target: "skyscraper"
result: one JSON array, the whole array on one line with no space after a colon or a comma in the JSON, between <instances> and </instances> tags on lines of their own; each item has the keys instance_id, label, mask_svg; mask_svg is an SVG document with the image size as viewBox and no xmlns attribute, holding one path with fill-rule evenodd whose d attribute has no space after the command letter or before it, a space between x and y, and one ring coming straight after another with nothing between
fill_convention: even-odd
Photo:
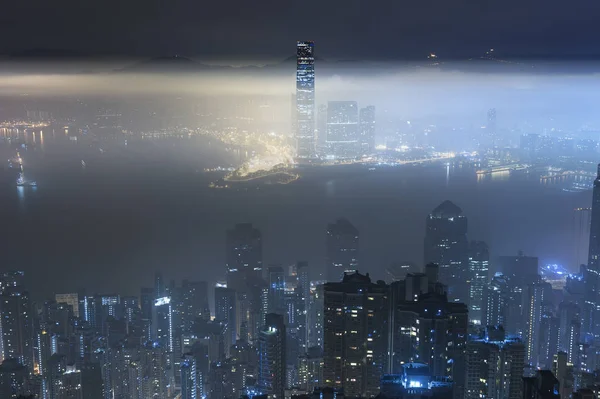
<instances>
[{"instance_id":1,"label":"skyscraper","mask_svg":"<svg viewBox=\"0 0 600 399\"><path fill-rule=\"evenodd\" d=\"M152 320L152 307L153 309L155 291L153 288L147 287L142 287L140 293L140 299L141 317L146 320Z\"/></svg>"},{"instance_id":2,"label":"skyscraper","mask_svg":"<svg viewBox=\"0 0 600 399\"><path fill-rule=\"evenodd\" d=\"M484 297L485 303L485 314L482 324L486 326L504 326L506 331L506 325L508 313L506 308L509 306L510 298L510 290L506 279L502 273L498 272L494 276L489 284L486 285Z\"/></svg>"},{"instance_id":3,"label":"skyscraper","mask_svg":"<svg viewBox=\"0 0 600 399\"><path fill-rule=\"evenodd\" d=\"M155 299L153 311L153 337L167 353L172 353L174 341L173 332L173 312L172 308L171 297L164 297Z\"/></svg>"},{"instance_id":4,"label":"skyscraper","mask_svg":"<svg viewBox=\"0 0 600 399\"><path fill-rule=\"evenodd\" d=\"M468 303L468 287L465 283L468 278L468 241L466 236L467 232L467 219L460 208L450 201L444 201L429 214L426 221L426 233L424 243L424 256L425 264L432 263L439 265L439 281L448 286L448 300Z\"/></svg>"},{"instance_id":5,"label":"skyscraper","mask_svg":"<svg viewBox=\"0 0 600 399\"><path fill-rule=\"evenodd\" d=\"M297 41L296 94L295 140L296 148L296 156L299 158L312 158L315 154L315 81L314 56L314 42L310 41Z\"/></svg>"},{"instance_id":6,"label":"skyscraper","mask_svg":"<svg viewBox=\"0 0 600 399\"><path fill-rule=\"evenodd\" d=\"M167 361L167 352L157 343L148 342L140 351L140 368L141 380L140 389L141 393L140 397L145 398L163 398L167 396L169 381Z\"/></svg>"},{"instance_id":7,"label":"skyscraper","mask_svg":"<svg viewBox=\"0 0 600 399\"><path fill-rule=\"evenodd\" d=\"M585 288L584 297L585 305L582 311L582 332L596 337L600 337L600 165L599 163L597 177L594 182L592 201L592 207L589 246L588 266L585 275Z\"/></svg>"},{"instance_id":8,"label":"skyscraper","mask_svg":"<svg viewBox=\"0 0 600 399\"><path fill-rule=\"evenodd\" d=\"M541 358L540 354L542 330L542 320L544 312L544 304L549 298L552 291L551 284L538 280L528 284L525 297L526 301L526 313L527 327L525 333L526 340L527 360L533 367L537 367L542 362L546 360Z\"/></svg>"},{"instance_id":9,"label":"skyscraper","mask_svg":"<svg viewBox=\"0 0 600 399\"><path fill-rule=\"evenodd\" d=\"M517 256L502 256L498 257L498 268L508 280L509 284L514 287L514 286L525 285L532 281L537 280L539 271L538 268L538 257L524 256L523 252L519 252Z\"/></svg>"},{"instance_id":10,"label":"skyscraper","mask_svg":"<svg viewBox=\"0 0 600 399\"><path fill-rule=\"evenodd\" d=\"M187 333L191 332L196 319L201 318L206 320L210 319L210 312L208 302L208 285L206 281L190 281L184 280L181 289L181 296L180 300L181 304L181 313L179 316L181 319L181 324L183 328L183 332Z\"/></svg>"},{"instance_id":11,"label":"skyscraper","mask_svg":"<svg viewBox=\"0 0 600 399\"><path fill-rule=\"evenodd\" d=\"M568 361L568 357L567 353L561 351L557 353L553 356L553 364L552 371L559 383L560 391L561 398L569 398L573 391L574 385L573 364Z\"/></svg>"},{"instance_id":12,"label":"skyscraper","mask_svg":"<svg viewBox=\"0 0 600 399\"><path fill-rule=\"evenodd\" d=\"M370 154L374 150L375 146L375 134L376 130L375 115L375 106L368 106L360 109L359 114L359 128L360 142L361 150L362 154Z\"/></svg>"},{"instance_id":13,"label":"skyscraper","mask_svg":"<svg viewBox=\"0 0 600 399\"><path fill-rule=\"evenodd\" d=\"M181 363L181 399L197 399L198 395L198 379L197 362L195 357L191 354L185 354Z\"/></svg>"},{"instance_id":14,"label":"skyscraper","mask_svg":"<svg viewBox=\"0 0 600 399\"><path fill-rule=\"evenodd\" d=\"M328 154L337 159L350 159L358 157L361 153L361 137L359 133L359 124L358 105L356 101L329 101L327 108L327 138Z\"/></svg>"},{"instance_id":15,"label":"skyscraper","mask_svg":"<svg viewBox=\"0 0 600 399\"><path fill-rule=\"evenodd\" d=\"M517 338L507 339L502 328L488 328L484 339L471 341L467 344L466 355L466 368L465 399L521 399L523 395L522 381L525 358L525 345Z\"/></svg>"},{"instance_id":16,"label":"skyscraper","mask_svg":"<svg viewBox=\"0 0 600 399\"><path fill-rule=\"evenodd\" d=\"M262 237L261 232L249 223L235 225L234 229L228 230L226 236L226 249L227 287L233 289L238 293L247 291L248 286L252 284L256 279L260 279L262 275Z\"/></svg>"},{"instance_id":17,"label":"skyscraper","mask_svg":"<svg viewBox=\"0 0 600 399\"><path fill-rule=\"evenodd\" d=\"M469 319L475 324L482 324L484 300L483 296L485 287L488 280L489 260L489 251L486 243L481 241L472 241L469 250Z\"/></svg>"},{"instance_id":18,"label":"skyscraper","mask_svg":"<svg viewBox=\"0 0 600 399\"><path fill-rule=\"evenodd\" d=\"M468 308L464 303L449 302L445 294L443 285L425 275L415 276L409 275L406 280L393 283L392 288L391 312L389 350L391 358L388 364L388 371L396 375L401 369L402 364L420 362L428 365L431 375L436 379L453 379L455 397L462 398L465 378L465 348L467 340L468 316ZM415 301L414 293L418 290Z\"/></svg>"},{"instance_id":19,"label":"skyscraper","mask_svg":"<svg viewBox=\"0 0 600 399\"><path fill-rule=\"evenodd\" d=\"M80 370L78 370L73 366L67 366L65 371L61 377L58 399L84 399L82 387L82 375Z\"/></svg>"},{"instance_id":20,"label":"skyscraper","mask_svg":"<svg viewBox=\"0 0 600 399\"><path fill-rule=\"evenodd\" d=\"M28 291L24 290L22 286L17 286L6 287L0 295L0 351L2 356L2 360L13 358L18 359L20 363L30 368L33 364L32 331L31 305Z\"/></svg>"},{"instance_id":21,"label":"skyscraper","mask_svg":"<svg viewBox=\"0 0 600 399\"><path fill-rule=\"evenodd\" d=\"M269 313L273 313L284 314L286 309L285 304L285 274L283 268L280 266L269 266L268 269L269 289L268 300L268 309Z\"/></svg>"},{"instance_id":22,"label":"skyscraper","mask_svg":"<svg viewBox=\"0 0 600 399\"><path fill-rule=\"evenodd\" d=\"M389 288L384 282L372 283L369 275L362 275L357 272L345 274L343 281L325 284L324 293L324 350L323 358L324 364L323 375L324 385L333 388L342 388L347 397L371 397L377 395L380 389L380 381L385 369L387 357L389 298Z\"/></svg>"},{"instance_id":23,"label":"skyscraper","mask_svg":"<svg viewBox=\"0 0 600 399\"><path fill-rule=\"evenodd\" d=\"M237 303L235 291L227 287L219 286L215 286L215 321L225 323L225 338L224 343L226 352L229 352L229 347L237 342L237 314L236 307Z\"/></svg>"},{"instance_id":24,"label":"skyscraper","mask_svg":"<svg viewBox=\"0 0 600 399\"><path fill-rule=\"evenodd\" d=\"M19 363L17 359L6 359L0 366L0 397L10 399L20 397L19 395L27 395L31 393L30 388L29 373L27 367L26 367Z\"/></svg>"},{"instance_id":25,"label":"skyscraper","mask_svg":"<svg viewBox=\"0 0 600 399\"><path fill-rule=\"evenodd\" d=\"M355 226L350 223L347 219L342 218L327 226L327 275L329 281L340 281L346 272L351 272L357 270L359 259L359 233Z\"/></svg>"},{"instance_id":26,"label":"skyscraper","mask_svg":"<svg viewBox=\"0 0 600 399\"><path fill-rule=\"evenodd\" d=\"M564 301L559 304L558 315L559 319L558 338L558 349L567 355L567 359L569 363L575 363L577 353L579 349L581 327L580 318L580 309L578 305L572 302L566 302Z\"/></svg>"},{"instance_id":27,"label":"skyscraper","mask_svg":"<svg viewBox=\"0 0 600 399\"><path fill-rule=\"evenodd\" d=\"M259 386L263 393L274 399L282 399L284 396L284 392L286 384L286 329L282 315L271 313L266 315L265 324L259 336L259 361L258 380Z\"/></svg>"}]
</instances>

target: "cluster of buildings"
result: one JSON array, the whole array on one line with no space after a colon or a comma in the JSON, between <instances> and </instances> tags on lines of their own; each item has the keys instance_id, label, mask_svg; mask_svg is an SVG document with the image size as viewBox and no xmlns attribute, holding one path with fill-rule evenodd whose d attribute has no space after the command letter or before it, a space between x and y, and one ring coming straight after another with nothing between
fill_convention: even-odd
<instances>
[{"instance_id":1,"label":"cluster of buildings","mask_svg":"<svg viewBox=\"0 0 600 399\"><path fill-rule=\"evenodd\" d=\"M297 158L307 160L322 158L333 160L352 160L372 153L375 148L375 106L369 106L360 109L357 101L330 101L325 105L316 106L315 93L314 41L298 41L297 46L296 92L292 97L292 127L294 146Z\"/></svg>"},{"instance_id":2,"label":"cluster of buildings","mask_svg":"<svg viewBox=\"0 0 600 399\"><path fill-rule=\"evenodd\" d=\"M212 285L205 281L168 282L157 272L153 287L142 287L139 295L65 293L42 303L32 302L21 271L0 273L0 398L16 398L23 394L42 399L228 399L262 397L273 399L412 398L477 399L592 398L600 392L600 165L593 195L588 264L559 286L540 273L537 258L521 254L491 259L487 243L468 239L468 222L460 207L446 200L425 218L423 269L406 263L391 267L391 281L376 281L358 271L361 266L359 229L343 218L327 225L325 265L315 268L302 260L289 267L263 264L262 233L251 224L239 224L227 231L225 280ZM294 102L296 157L312 160L323 155L337 159L356 159L374 149L375 109L371 106L361 109L355 101L330 101L326 107L315 108L314 42L297 42L297 88ZM495 109L488 114L491 139L495 137Z\"/></svg>"},{"instance_id":3,"label":"cluster of buildings","mask_svg":"<svg viewBox=\"0 0 600 399\"><path fill-rule=\"evenodd\" d=\"M204 281L166 282L161 273L156 273L154 287L141 288L139 296L59 294L52 300L34 305L26 288L23 272L6 272L0 276L0 398L13 398L22 393L45 399L239 398L263 395L269 398L339 397L358 398L378 397L493 398L515 399L544 396L543 386L551 386L552 395L568 397L600 389L598 347L600 303L597 299L600 250L599 214L600 182L595 190L591 232L589 265L578 275L569 275L563 288L541 278L537 258L522 255L499 257L495 262L496 273L490 274L490 256L486 243L467 240L467 218L459 207L446 200L427 216L424 243L424 268L402 264L394 265L391 281L375 281L360 272L359 230L344 218L326 226L326 267L314 269L304 261L285 268L280 265L263 266L262 233L251 224L238 224L226 232L226 279L214 285Z\"/></svg>"}]
</instances>

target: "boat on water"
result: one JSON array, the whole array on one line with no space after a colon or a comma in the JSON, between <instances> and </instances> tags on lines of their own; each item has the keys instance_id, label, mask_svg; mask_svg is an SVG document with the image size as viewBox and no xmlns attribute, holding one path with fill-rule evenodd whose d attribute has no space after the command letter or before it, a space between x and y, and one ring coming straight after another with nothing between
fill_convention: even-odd
<instances>
[{"instance_id":1,"label":"boat on water","mask_svg":"<svg viewBox=\"0 0 600 399\"><path fill-rule=\"evenodd\" d=\"M17 179L16 184L19 187L33 187L37 186L37 183L35 181L25 180L22 173L21 173Z\"/></svg>"}]
</instances>

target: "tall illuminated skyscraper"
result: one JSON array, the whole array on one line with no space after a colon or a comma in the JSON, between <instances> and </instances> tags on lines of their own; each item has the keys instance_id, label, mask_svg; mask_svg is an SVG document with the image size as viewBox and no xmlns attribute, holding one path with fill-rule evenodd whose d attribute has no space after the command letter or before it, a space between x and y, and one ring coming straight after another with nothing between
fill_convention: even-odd
<instances>
[{"instance_id":1,"label":"tall illuminated skyscraper","mask_svg":"<svg viewBox=\"0 0 600 399\"><path fill-rule=\"evenodd\" d=\"M592 207L590 233L589 247L588 266L585 275L584 308L582 314L582 332L589 335L596 337L600 336L600 236L600 165L598 165L598 172L597 177L594 182L592 202Z\"/></svg>"},{"instance_id":2,"label":"tall illuminated skyscraper","mask_svg":"<svg viewBox=\"0 0 600 399\"><path fill-rule=\"evenodd\" d=\"M296 153L297 158L312 158L315 154L315 81L314 58L314 42L310 41L297 41L297 48L296 99L295 137Z\"/></svg>"},{"instance_id":3,"label":"tall illuminated skyscraper","mask_svg":"<svg viewBox=\"0 0 600 399\"><path fill-rule=\"evenodd\" d=\"M197 362L195 357L191 354L184 354L181 366L181 399L197 399L198 395L198 381Z\"/></svg>"},{"instance_id":4,"label":"tall illuminated skyscraper","mask_svg":"<svg viewBox=\"0 0 600 399\"><path fill-rule=\"evenodd\" d=\"M155 299L153 311L153 338L170 354L173 350L173 330L172 309L171 296Z\"/></svg>"}]
</instances>

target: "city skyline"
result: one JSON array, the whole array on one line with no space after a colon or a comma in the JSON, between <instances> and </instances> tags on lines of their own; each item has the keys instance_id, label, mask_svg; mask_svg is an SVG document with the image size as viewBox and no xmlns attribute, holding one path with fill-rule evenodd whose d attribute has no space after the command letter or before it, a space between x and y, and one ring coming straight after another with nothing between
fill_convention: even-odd
<instances>
[{"instance_id":1,"label":"city skyline","mask_svg":"<svg viewBox=\"0 0 600 399\"><path fill-rule=\"evenodd\" d=\"M559 95L595 79L588 71L557 88L561 75L522 73L529 63L514 62L493 48L460 66L473 71L454 71L451 61L431 52L403 71L359 65L360 72L344 73L344 62L324 63L315 41L297 40L295 56L279 64L251 67L210 66L178 55L142 61L107 73L17 74L0 77L11 90L0 95L0 155L6 159L0 173L2 259L0 271L0 398L29 394L35 399L364 399L382 396L389 399L522 399L591 397L600 390L600 287L600 126L571 110L594 106L592 85L567 109L558 106L570 100ZM430 101L446 91L447 114L417 117L413 110L439 111ZM541 105L513 113L529 95L542 100L546 92L554 95ZM402 91L414 109L398 107L393 99ZM576 129L564 130L557 122L560 116L553 103ZM587 264L580 264L583 238L589 238ZM552 128L535 128L535 117L547 118ZM481 72L488 67L509 68L496 75ZM452 108L459 106L475 118L471 122ZM439 86L435 83L452 77L452 84Z\"/></svg>"}]
</instances>

